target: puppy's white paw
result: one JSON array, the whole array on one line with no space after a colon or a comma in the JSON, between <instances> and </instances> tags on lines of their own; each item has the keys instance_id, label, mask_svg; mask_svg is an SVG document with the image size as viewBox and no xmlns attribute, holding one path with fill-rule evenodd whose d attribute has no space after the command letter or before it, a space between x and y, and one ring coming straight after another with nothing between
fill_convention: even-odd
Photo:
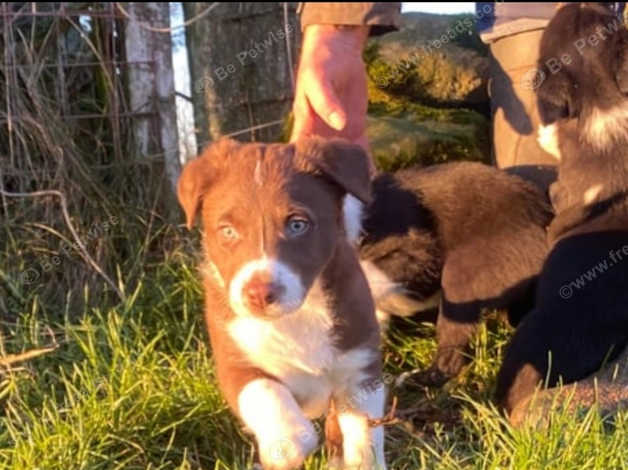
<instances>
[{"instance_id":1,"label":"puppy's white paw","mask_svg":"<svg viewBox=\"0 0 628 470\"><path fill-rule=\"evenodd\" d=\"M340 457L333 457L328 460L328 470L344 470L344 462L342 458Z\"/></svg>"},{"instance_id":2,"label":"puppy's white paw","mask_svg":"<svg viewBox=\"0 0 628 470\"><path fill-rule=\"evenodd\" d=\"M338 414L338 421L343 441L343 461L345 470L386 470L384 450L384 430L382 426L371 428L369 424L369 417L376 419L383 416L385 397L385 387L381 384L376 388L365 389L350 396L349 402L356 408L349 407Z\"/></svg>"},{"instance_id":3,"label":"puppy's white paw","mask_svg":"<svg viewBox=\"0 0 628 470\"><path fill-rule=\"evenodd\" d=\"M343 468L347 470L372 470L374 467L374 457L372 447L371 433L369 428L367 415L358 411L347 411L339 413L338 419L343 436L343 458L344 464Z\"/></svg>"},{"instance_id":4,"label":"puppy's white paw","mask_svg":"<svg viewBox=\"0 0 628 470\"><path fill-rule=\"evenodd\" d=\"M261 438L259 443L260 457L264 470L290 470L298 468L302 465L306 457L317 448L318 441L318 437L314 428L310 422L306 422L301 429L296 432L292 431L292 435L288 436L270 436Z\"/></svg>"},{"instance_id":5,"label":"puppy's white paw","mask_svg":"<svg viewBox=\"0 0 628 470\"><path fill-rule=\"evenodd\" d=\"M288 389L282 384L270 379L260 378L247 383L243 388L238 397L238 403L241 418L256 437L259 447L260 459L265 470L290 470L299 467L307 456L318 446L318 435L312 423L305 417L296 401Z\"/></svg>"}]
</instances>

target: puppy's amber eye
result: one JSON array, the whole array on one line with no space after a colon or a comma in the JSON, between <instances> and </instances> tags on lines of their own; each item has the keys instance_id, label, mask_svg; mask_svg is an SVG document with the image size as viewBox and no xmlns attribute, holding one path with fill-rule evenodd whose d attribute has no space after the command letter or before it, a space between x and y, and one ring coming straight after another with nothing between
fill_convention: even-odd
<instances>
[{"instance_id":1,"label":"puppy's amber eye","mask_svg":"<svg viewBox=\"0 0 628 470\"><path fill-rule=\"evenodd\" d=\"M295 237L303 234L307 232L311 225L310 221L302 216L293 216L288 219L286 226L286 235L290 237Z\"/></svg>"},{"instance_id":2,"label":"puppy's amber eye","mask_svg":"<svg viewBox=\"0 0 628 470\"><path fill-rule=\"evenodd\" d=\"M235 240L240 237L239 236L239 235L235 228L230 225L221 225L218 230L221 236L226 239L229 240Z\"/></svg>"}]
</instances>

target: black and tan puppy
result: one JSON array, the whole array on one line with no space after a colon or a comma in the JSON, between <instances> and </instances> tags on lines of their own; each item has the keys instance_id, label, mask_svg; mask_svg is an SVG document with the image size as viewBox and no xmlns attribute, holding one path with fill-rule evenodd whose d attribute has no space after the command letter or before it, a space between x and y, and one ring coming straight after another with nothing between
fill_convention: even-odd
<instances>
[{"instance_id":1,"label":"black and tan puppy","mask_svg":"<svg viewBox=\"0 0 628 470\"><path fill-rule=\"evenodd\" d=\"M535 309L524 319L513 337L498 377L497 398L508 411L534 392L535 387L547 377L550 386L579 380L598 370L606 360L616 357L628 341L628 32L620 19L599 4L571 4L562 8L550 23L543 36L538 67L544 80L537 91L540 113L545 126L540 133L540 141L559 158L558 178L550 190L556 215L548 231L552 249L539 278Z\"/></svg>"},{"instance_id":2,"label":"black and tan puppy","mask_svg":"<svg viewBox=\"0 0 628 470\"><path fill-rule=\"evenodd\" d=\"M437 325L438 348L432 366L416 378L424 384L438 386L458 374L467 361L467 346L481 319L481 311L485 308L507 308L512 325L517 324L521 316L532 309L536 277L548 252L545 229L553 216L544 190L522 178L479 163L461 162L433 166L422 169L410 169L378 176L373 183L374 202L366 208L363 226L365 235L360 246L360 255L379 313L407 316L430 307L439 306ZM540 171L523 173L529 176L548 176ZM553 173L548 170L550 181Z\"/></svg>"}]
</instances>

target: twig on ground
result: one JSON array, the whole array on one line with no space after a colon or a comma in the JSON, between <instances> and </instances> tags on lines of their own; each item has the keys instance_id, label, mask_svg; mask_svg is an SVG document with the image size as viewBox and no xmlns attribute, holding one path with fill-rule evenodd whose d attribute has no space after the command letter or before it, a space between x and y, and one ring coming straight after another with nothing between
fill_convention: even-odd
<instances>
[{"instance_id":1,"label":"twig on ground","mask_svg":"<svg viewBox=\"0 0 628 470\"><path fill-rule=\"evenodd\" d=\"M394 396L392 402L391 407L389 411L386 415L381 418L375 419L369 419L368 421L369 427L374 427L391 425L399 423L399 419L395 416L396 412L397 402L397 396Z\"/></svg>"}]
</instances>

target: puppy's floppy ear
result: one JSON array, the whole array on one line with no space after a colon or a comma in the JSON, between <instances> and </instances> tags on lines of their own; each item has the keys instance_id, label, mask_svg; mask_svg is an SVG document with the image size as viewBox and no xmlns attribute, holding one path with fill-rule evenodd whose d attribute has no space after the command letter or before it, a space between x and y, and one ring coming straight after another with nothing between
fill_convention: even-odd
<instances>
[{"instance_id":1,"label":"puppy's floppy ear","mask_svg":"<svg viewBox=\"0 0 628 470\"><path fill-rule=\"evenodd\" d=\"M327 140L316 137L299 140L296 144L296 157L300 164L308 170L318 170L348 193L354 196L365 204L369 203L371 199L370 186L370 160L368 155L359 145L351 143L343 139L335 139Z\"/></svg>"},{"instance_id":2,"label":"puppy's floppy ear","mask_svg":"<svg viewBox=\"0 0 628 470\"><path fill-rule=\"evenodd\" d=\"M628 32L622 31L622 37L617 41L616 45L617 49L615 57L615 79L620 90L624 94L628 95Z\"/></svg>"},{"instance_id":3,"label":"puppy's floppy ear","mask_svg":"<svg viewBox=\"0 0 628 470\"><path fill-rule=\"evenodd\" d=\"M201 206L203 197L217 176L219 160L223 158L227 153L235 148L238 144L232 140L224 139L212 144L206 148L200 156L186 164L179 178L177 186L177 196L186 216L186 224L188 229L192 229L198 212Z\"/></svg>"}]
</instances>

